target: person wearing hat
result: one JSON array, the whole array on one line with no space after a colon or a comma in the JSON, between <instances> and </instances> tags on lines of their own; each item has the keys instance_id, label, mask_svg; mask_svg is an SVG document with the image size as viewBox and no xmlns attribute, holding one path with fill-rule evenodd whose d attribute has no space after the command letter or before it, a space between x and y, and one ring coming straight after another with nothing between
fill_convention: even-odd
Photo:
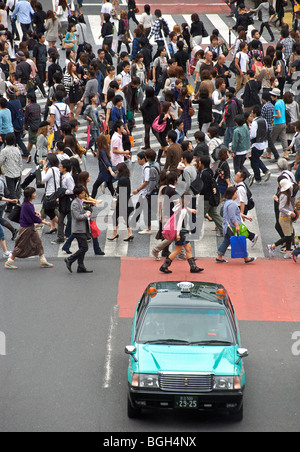
<instances>
[{"instance_id":1,"label":"person wearing hat","mask_svg":"<svg viewBox=\"0 0 300 452\"><path fill-rule=\"evenodd\" d=\"M273 200L278 202L279 210L279 223L282 229L284 236L279 240L275 243L266 245L271 258L275 256L274 250L279 246L286 245L286 252L284 256L285 259L289 259L293 257L292 254L291 249L294 233L293 224L292 220L296 215L294 209L292 195L293 182L287 178L283 178L278 184L279 188L279 196L274 195Z\"/></svg>"},{"instance_id":2,"label":"person wearing hat","mask_svg":"<svg viewBox=\"0 0 300 452\"><path fill-rule=\"evenodd\" d=\"M271 98L269 92L263 92L262 97L262 104L263 104L261 112L261 117L265 119L267 123L268 129L267 135L268 141L268 146L266 155L261 157L271 159L271 152L274 156L275 161L277 161L280 157L278 152L271 138L271 134L273 127L273 120L274 106L271 101Z\"/></svg>"},{"instance_id":3,"label":"person wearing hat","mask_svg":"<svg viewBox=\"0 0 300 452\"><path fill-rule=\"evenodd\" d=\"M32 71L30 64L25 61L25 56L23 52L19 50L16 54L17 65L16 68L16 72L18 80L19 81L26 87Z\"/></svg>"},{"instance_id":4,"label":"person wearing hat","mask_svg":"<svg viewBox=\"0 0 300 452\"><path fill-rule=\"evenodd\" d=\"M273 102L275 102L273 117L273 128L271 134L271 139L274 144L279 137L283 148L284 155L282 156L288 160L289 160L288 145L286 131L286 109L284 101L280 99L281 95L281 91L277 88L273 88L269 93Z\"/></svg>"}]
</instances>

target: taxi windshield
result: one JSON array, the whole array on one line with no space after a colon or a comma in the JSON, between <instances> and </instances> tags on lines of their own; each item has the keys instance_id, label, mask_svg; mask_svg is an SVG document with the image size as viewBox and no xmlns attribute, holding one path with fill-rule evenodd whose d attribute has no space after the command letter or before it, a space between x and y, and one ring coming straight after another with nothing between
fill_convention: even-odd
<instances>
[{"instance_id":1,"label":"taxi windshield","mask_svg":"<svg viewBox=\"0 0 300 452\"><path fill-rule=\"evenodd\" d=\"M232 345L235 341L230 322L224 309L214 309L201 307L197 308L157 307L150 307L147 311L141 325L137 339L139 343L175 344L200 345L225 345L229 344Z\"/></svg>"}]
</instances>

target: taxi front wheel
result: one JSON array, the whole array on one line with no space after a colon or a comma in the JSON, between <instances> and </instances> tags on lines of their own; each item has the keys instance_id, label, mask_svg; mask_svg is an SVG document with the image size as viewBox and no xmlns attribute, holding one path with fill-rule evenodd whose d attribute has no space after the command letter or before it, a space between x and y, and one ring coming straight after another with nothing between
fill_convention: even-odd
<instances>
[{"instance_id":1,"label":"taxi front wheel","mask_svg":"<svg viewBox=\"0 0 300 452\"><path fill-rule=\"evenodd\" d=\"M128 396L127 401L127 414L130 419L135 419L141 417L141 409L132 407L131 403Z\"/></svg>"}]
</instances>

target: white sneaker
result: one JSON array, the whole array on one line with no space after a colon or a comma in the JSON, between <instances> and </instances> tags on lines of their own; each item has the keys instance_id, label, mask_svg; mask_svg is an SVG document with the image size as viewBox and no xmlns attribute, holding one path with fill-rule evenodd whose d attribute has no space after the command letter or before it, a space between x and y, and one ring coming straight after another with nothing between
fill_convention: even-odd
<instances>
[{"instance_id":1,"label":"white sneaker","mask_svg":"<svg viewBox=\"0 0 300 452\"><path fill-rule=\"evenodd\" d=\"M7 259L11 257L12 253L13 252L8 251L4 253L3 254L3 258Z\"/></svg>"},{"instance_id":2,"label":"white sneaker","mask_svg":"<svg viewBox=\"0 0 300 452\"><path fill-rule=\"evenodd\" d=\"M292 253L287 253L283 256L284 258L285 259L292 259L293 257Z\"/></svg>"},{"instance_id":3,"label":"white sneaker","mask_svg":"<svg viewBox=\"0 0 300 452\"><path fill-rule=\"evenodd\" d=\"M142 235L146 234L150 234L153 232L150 230L141 230L143 231L138 231L138 234L142 234Z\"/></svg>"},{"instance_id":4,"label":"white sneaker","mask_svg":"<svg viewBox=\"0 0 300 452\"><path fill-rule=\"evenodd\" d=\"M274 249L273 249L271 244L268 244L267 247L270 257L275 257Z\"/></svg>"},{"instance_id":5,"label":"white sneaker","mask_svg":"<svg viewBox=\"0 0 300 452\"><path fill-rule=\"evenodd\" d=\"M160 252L153 250L152 249L151 253L153 257L154 257L156 261L160 261L160 258L158 253Z\"/></svg>"},{"instance_id":6,"label":"white sneaker","mask_svg":"<svg viewBox=\"0 0 300 452\"><path fill-rule=\"evenodd\" d=\"M264 181L267 182L268 182L271 176L271 171L269 171L265 174Z\"/></svg>"}]
</instances>

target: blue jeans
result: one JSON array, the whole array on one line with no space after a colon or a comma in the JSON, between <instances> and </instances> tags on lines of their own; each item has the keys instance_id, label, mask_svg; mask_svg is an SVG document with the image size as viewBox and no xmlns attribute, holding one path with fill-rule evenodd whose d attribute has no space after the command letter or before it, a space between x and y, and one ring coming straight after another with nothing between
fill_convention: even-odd
<instances>
[{"instance_id":1,"label":"blue jeans","mask_svg":"<svg viewBox=\"0 0 300 452\"><path fill-rule=\"evenodd\" d=\"M227 148L232 138L235 127L236 126L229 126L231 127L227 127L225 132L224 143L224 144Z\"/></svg>"},{"instance_id":2,"label":"blue jeans","mask_svg":"<svg viewBox=\"0 0 300 452\"><path fill-rule=\"evenodd\" d=\"M257 148L253 147L252 147L250 160L251 162L251 166L253 170L255 179L257 182L261 182L260 169L265 175L269 170L261 160L260 157L262 156L263 152L263 150L258 150Z\"/></svg>"},{"instance_id":3,"label":"blue jeans","mask_svg":"<svg viewBox=\"0 0 300 452\"><path fill-rule=\"evenodd\" d=\"M220 246L218 250L218 254L224 256L227 250L227 249L230 245L230 237L234 235L233 234L229 227L224 237L224 239Z\"/></svg>"}]
</instances>

